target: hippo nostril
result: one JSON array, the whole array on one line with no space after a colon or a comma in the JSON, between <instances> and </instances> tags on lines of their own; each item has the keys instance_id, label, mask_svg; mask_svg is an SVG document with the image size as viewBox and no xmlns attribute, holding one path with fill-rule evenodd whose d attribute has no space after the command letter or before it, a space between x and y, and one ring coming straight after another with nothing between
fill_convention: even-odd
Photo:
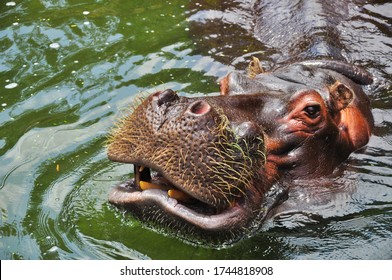
<instances>
[{"instance_id":1,"label":"hippo nostril","mask_svg":"<svg viewBox=\"0 0 392 280\"><path fill-rule=\"evenodd\" d=\"M164 104L172 101L179 97L177 95L173 90L169 89L166 89L166 90L159 92L155 95L158 97L158 106L160 106Z\"/></svg>"},{"instance_id":2,"label":"hippo nostril","mask_svg":"<svg viewBox=\"0 0 392 280\"><path fill-rule=\"evenodd\" d=\"M193 102L189 107L188 111L192 113L192 114L199 115L203 115L209 112L211 108L211 107L206 101L200 100L199 101Z\"/></svg>"}]
</instances>

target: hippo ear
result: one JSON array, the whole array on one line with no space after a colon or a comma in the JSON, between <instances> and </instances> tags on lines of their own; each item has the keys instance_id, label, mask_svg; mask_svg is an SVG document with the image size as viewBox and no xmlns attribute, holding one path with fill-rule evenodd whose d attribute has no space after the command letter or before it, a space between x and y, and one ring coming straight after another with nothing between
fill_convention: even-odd
<instances>
[{"instance_id":1,"label":"hippo ear","mask_svg":"<svg viewBox=\"0 0 392 280\"><path fill-rule=\"evenodd\" d=\"M354 97L354 92L348 87L344 84L338 81L337 80L334 84L329 87L330 96L330 100L329 101L332 108L338 111L339 111L346 108L352 101Z\"/></svg>"},{"instance_id":2,"label":"hippo ear","mask_svg":"<svg viewBox=\"0 0 392 280\"><path fill-rule=\"evenodd\" d=\"M257 75L263 73L264 73L264 69L262 67L260 62L258 58L253 56L252 59L252 60L249 64L247 69L247 73L248 77L252 79Z\"/></svg>"}]
</instances>

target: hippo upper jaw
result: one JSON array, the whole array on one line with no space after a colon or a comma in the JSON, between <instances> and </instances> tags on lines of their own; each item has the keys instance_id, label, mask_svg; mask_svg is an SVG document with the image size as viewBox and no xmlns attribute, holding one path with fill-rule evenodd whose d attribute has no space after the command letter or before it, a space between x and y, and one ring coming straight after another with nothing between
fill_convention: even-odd
<instances>
[{"instance_id":1,"label":"hippo upper jaw","mask_svg":"<svg viewBox=\"0 0 392 280\"><path fill-rule=\"evenodd\" d=\"M158 172L177 188L195 198L218 209L224 209L232 205L239 198L243 197L265 163L265 150L263 130L256 124L251 122L231 122L218 104L204 100L181 98L170 89L162 92L158 92L149 97L131 114L119 123L118 128L113 131L108 148L108 157L113 161L136 164L149 167Z\"/></svg>"}]
</instances>

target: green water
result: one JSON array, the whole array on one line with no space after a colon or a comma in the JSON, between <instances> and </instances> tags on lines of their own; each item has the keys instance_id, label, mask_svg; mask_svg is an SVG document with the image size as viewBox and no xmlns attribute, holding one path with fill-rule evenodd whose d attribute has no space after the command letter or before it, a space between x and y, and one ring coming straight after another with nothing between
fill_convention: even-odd
<instances>
[{"instance_id":1,"label":"green water","mask_svg":"<svg viewBox=\"0 0 392 280\"><path fill-rule=\"evenodd\" d=\"M373 142L370 153L357 155L348 169L359 169L364 161L372 161L380 169L363 170L362 176L351 179L364 181L356 195L347 203L364 202L365 206L352 206L349 214L293 227L271 226L259 234L228 248L214 249L185 243L175 238L150 230L108 204L107 199L111 187L128 178L133 170L131 166L109 162L105 152L105 137L115 121L126 112L136 94L170 88L186 95L207 94L217 92L217 79L234 68L197 51L197 46L189 35L187 1L171 1L87 0L83 1L63 0L23 0L25 1L0 1L0 215L0 259L236 259L349 258L392 258L391 230L392 180L390 174L392 148L382 138ZM355 250L364 244L379 245L368 255ZM368 184L380 195L371 194L372 199L366 200ZM390 118L386 120L386 136L392 135ZM357 244L350 248L352 235L358 237ZM373 154L382 153L386 158L382 160ZM366 232L367 227L373 223L375 227ZM385 147L378 151L380 140ZM354 250L346 255L347 250Z\"/></svg>"}]
</instances>

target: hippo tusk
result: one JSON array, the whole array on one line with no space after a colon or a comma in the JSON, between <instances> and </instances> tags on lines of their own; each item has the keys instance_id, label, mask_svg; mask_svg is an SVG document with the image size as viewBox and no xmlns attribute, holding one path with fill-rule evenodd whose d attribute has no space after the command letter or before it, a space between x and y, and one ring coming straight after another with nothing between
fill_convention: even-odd
<instances>
[{"instance_id":1,"label":"hippo tusk","mask_svg":"<svg viewBox=\"0 0 392 280\"><path fill-rule=\"evenodd\" d=\"M140 181L139 185L142 190L152 189L156 189L167 190L168 188L162 185L160 185L144 181Z\"/></svg>"},{"instance_id":2,"label":"hippo tusk","mask_svg":"<svg viewBox=\"0 0 392 280\"><path fill-rule=\"evenodd\" d=\"M170 189L169 191L168 189L168 196L175 199L179 201L186 202L188 202L193 199L191 196L179 190L174 189Z\"/></svg>"}]
</instances>

